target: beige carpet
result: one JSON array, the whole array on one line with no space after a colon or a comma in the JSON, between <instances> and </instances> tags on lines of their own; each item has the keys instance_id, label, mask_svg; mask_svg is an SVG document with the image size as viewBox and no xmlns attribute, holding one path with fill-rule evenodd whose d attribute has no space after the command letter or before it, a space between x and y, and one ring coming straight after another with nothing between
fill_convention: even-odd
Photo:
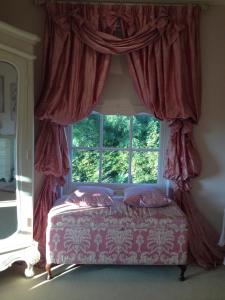
<instances>
[{"instance_id":1,"label":"beige carpet","mask_svg":"<svg viewBox=\"0 0 225 300\"><path fill-rule=\"evenodd\" d=\"M0 300L20 300L24 299L59 300L73 299L78 300L109 300L113 299L118 300L171 300L225 300L225 265L210 271L209 272L195 266L189 266L186 272L187 280L183 282L178 281L179 269L174 266L140 266L136 267L130 266L86 266L76 267L69 269L65 266L57 267L53 272L55 276L51 281L46 281L46 274L36 269L37 275L31 279L26 279L23 274L24 266L15 264L12 267L0 273Z\"/></svg>"}]
</instances>

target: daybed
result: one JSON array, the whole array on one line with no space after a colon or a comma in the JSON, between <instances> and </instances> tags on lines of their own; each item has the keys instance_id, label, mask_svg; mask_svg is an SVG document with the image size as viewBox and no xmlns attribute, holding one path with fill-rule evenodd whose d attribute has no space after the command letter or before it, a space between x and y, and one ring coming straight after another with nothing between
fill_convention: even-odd
<instances>
[{"instance_id":1,"label":"daybed","mask_svg":"<svg viewBox=\"0 0 225 300\"><path fill-rule=\"evenodd\" d=\"M179 265L181 268L180 280L184 280L184 273L186 269L188 246L188 227L186 217L173 201L169 206L157 208L142 208L130 207L121 201L115 201L111 207L95 207L83 208L75 207L73 203L64 203L64 198L51 209L48 215L48 221L46 237L46 270L48 273L48 279L52 279L51 264L101 264L134 265Z\"/></svg>"}]
</instances>

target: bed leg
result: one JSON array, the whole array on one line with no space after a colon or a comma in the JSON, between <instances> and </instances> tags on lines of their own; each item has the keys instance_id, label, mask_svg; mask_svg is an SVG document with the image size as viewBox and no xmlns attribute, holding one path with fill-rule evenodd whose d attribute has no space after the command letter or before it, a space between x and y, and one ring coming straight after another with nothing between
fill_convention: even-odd
<instances>
[{"instance_id":1,"label":"bed leg","mask_svg":"<svg viewBox=\"0 0 225 300\"><path fill-rule=\"evenodd\" d=\"M186 271L187 267L186 265L179 265L180 270L181 270L179 279L180 281L184 281L186 279L184 275L185 271Z\"/></svg>"},{"instance_id":2,"label":"bed leg","mask_svg":"<svg viewBox=\"0 0 225 300\"><path fill-rule=\"evenodd\" d=\"M47 273L47 280L51 280L53 277L51 270L51 268L52 264L46 264L45 269Z\"/></svg>"}]
</instances>

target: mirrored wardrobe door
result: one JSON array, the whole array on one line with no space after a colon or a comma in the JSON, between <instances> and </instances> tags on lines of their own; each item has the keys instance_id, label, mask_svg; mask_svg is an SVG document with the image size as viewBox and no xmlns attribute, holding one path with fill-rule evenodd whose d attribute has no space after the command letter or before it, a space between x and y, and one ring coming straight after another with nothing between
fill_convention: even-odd
<instances>
[{"instance_id":1,"label":"mirrored wardrobe door","mask_svg":"<svg viewBox=\"0 0 225 300\"><path fill-rule=\"evenodd\" d=\"M16 156L17 116L17 101L18 79L18 73L15 67L10 63L6 61L0 60L0 239L3 239L13 234L17 229L17 210L16 187L16 180L15 176L16 172Z\"/></svg>"},{"instance_id":2,"label":"mirrored wardrobe door","mask_svg":"<svg viewBox=\"0 0 225 300\"><path fill-rule=\"evenodd\" d=\"M38 244L33 238L33 130L33 63L35 59L34 48L40 39L36 35L26 32L0 21L0 271L3 271L12 265L15 261L24 261L26 264L25 274L28 278L34 275L33 269L33 265L38 262L40 258L40 254L38 250Z\"/></svg>"}]
</instances>

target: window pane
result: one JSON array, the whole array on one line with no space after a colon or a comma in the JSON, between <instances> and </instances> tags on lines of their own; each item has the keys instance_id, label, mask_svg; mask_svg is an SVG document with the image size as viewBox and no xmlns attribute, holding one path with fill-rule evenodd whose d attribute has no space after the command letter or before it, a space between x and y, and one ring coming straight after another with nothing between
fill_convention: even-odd
<instances>
[{"instance_id":1,"label":"window pane","mask_svg":"<svg viewBox=\"0 0 225 300\"><path fill-rule=\"evenodd\" d=\"M102 182L109 183L127 183L128 181L128 152L126 151L105 151L103 154L102 175Z\"/></svg>"},{"instance_id":2,"label":"window pane","mask_svg":"<svg viewBox=\"0 0 225 300\"><path fill-rule=\"evenodd\" d=\"M72 181L75 182L98 182L99 178L99 153L96 151L75 151L74 149L73 153L72 162Z\"/></svg>"},{"instance_id":3,"label":"window pane","mask_svg":"<svg viewBox=\"0 0 225 300\"><path fill-rule=\"evenodd\" d=\"M133 152L132 159L132 182L135 183L157 183L158 165L158 152Z\"/></svg>"},{"instance_id":4,"label":"window pane","mask_svg":"<svg viewBox=\"0 0 225 300\"><path fill-rule=\"evenodd\" d=\"M104 132L103 137L103 145L104 147L123 148L127 148L129 145L129 117L125 116L109 115L105 115L103 121Z\"/></svg>"},{"instance_id":5,"label":"window pane","mask_svg":"<svg viewBox=\"0 0 225 300\"><path fill-rule=\"evenodd\" d=\"M99 146L99 140L100 116L97 114L91 114L89 117L73 125L72 130L72 145L78 147L95 147Z\"/></svg>"},{"instance_id":6,"label":"window pane","mask_svg":"<svg viewBox=\"0 0 225 300\"><path fill-rule=\"evenodd\" d=\"M137 115L133 117L133 133L132 146L138 148L148 148L146 147L153 148L158 148L159 146L160 130L160 121L159 121L152 117L146 114L140 114L142 115Z\"/></svg>"}]
</instances>

